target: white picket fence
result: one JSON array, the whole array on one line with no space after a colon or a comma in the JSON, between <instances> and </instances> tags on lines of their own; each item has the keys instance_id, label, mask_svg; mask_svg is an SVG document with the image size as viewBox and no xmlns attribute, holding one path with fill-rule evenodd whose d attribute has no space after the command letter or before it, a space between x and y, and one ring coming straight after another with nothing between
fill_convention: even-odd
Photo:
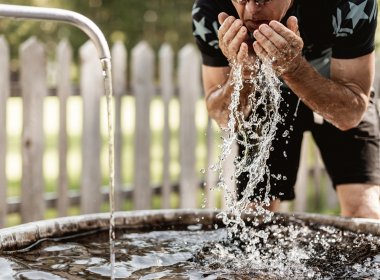
<instances>
[{"instance_id":1,"label":"white picket fence","mask_svg":"<svg viewBox=\"0 0 380 280\"><path fill-rule=\"evenodd\" d=\"M20 75L18 83L19 88L11 85L10 78L10 61L8 44L4 37L0 37L0 227L5 226L8 213L20 213L23 222L43 219L47 208L56 208L59 216L67 216L69 207L78 205L82 214L100 212L101 203L107 200L107 192L102 191L100 159L100 152L102 145L106 145L101 137L100 106L104 90L102 72L95 48L89 41L80 48L79 94L83 104L83 115L81 157L81 178L80 191L75 193L69 192L67 160L68 147L67 110L68 98L77 93L70 77L70 68L73 63L71 45L65 40L61 41L56 50L56 61L57 69L56 86L53 91L47 84L47 51L45 45L33 37L22 44L19 49ZM223 204L219 195L209 189L216 184L217 174L210 172L203 174L195 168L197 143L196 104L203 96L201 83L200 58L197 49L191 44L184 46L176 56L169 44L163 44L158 53L158 66L156 67L156 55L151 47L145 42L141 42L130 51L130 64L126 49L122 43L116 43L112 48L113 83L115 107L115 162L116 202L117 210L122 210L121 204L127 197L133 200L133 209L151 209L153 193L159 194L161 198L161 208L171 208L170 199L173 192L179 193L179 208L197 208L202 207L213 208ZM336 197L329 183L322 183L320 179L326 177L325 171L314 146L310 144L310 136L306 135L303 145L302 162L296 187L297 191L297 199L291 206L283 205L283 210L305 211L307 207L307 185L311 185L316 206L325 198L330 208L336 207ZM8 183L6 170L7 156L7 133L6 120L7 100L14 96L22 96L22 137L21 141L22 163L21 196L17 198L7 198ZM43 102L47 95L56 95L59 100L59 173L55 192L51 194L44 193L44 141L43 120L49 116L43 116ZM157 188L153 188L151 180L151 140L150 107L153 97L161 97L163 106L162 161L162 181ZM134 169L132 187L126 185L122 178L122 156L124 152L122 123L131 121L123 118L122 101L129 94L134 97L135 113L133 154L126 155L133 158ZM179 131L177 136L179 140L179 158L180 174L178 182L172 182L169 169L171 144L170 103L174 99L178 100L180 109ZM205 131L206 154L205 169L212 164L216 157L215 150L215 125L209 119ZM200 187L204 189L205 205L199 202ZM232 162L227 162L225 168L227 174L232 172Z\"/></svg>"}]
</instances>

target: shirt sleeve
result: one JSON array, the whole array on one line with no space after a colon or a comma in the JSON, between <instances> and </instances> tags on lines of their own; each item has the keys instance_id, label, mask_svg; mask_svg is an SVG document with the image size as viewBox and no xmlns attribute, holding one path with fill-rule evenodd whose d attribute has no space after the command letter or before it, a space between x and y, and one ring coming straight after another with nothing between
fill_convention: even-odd
<instances>
[{"instance_id":1,"label":"shirt sleeve","mask_svg":"<svg viewBox=\"0 0 380 280\"><path fill-rule=\"evenodd\" d=\"M228 61L219 48L218 37L217 35L220 25L218 21L218 17L219 11L215 7L216 5L211 4L215 1L203 0L199 0L195 2L192 11L192 25L194 38L197 45L201 53L203 65L219 67L228 66Z\"/></svg>"},{"instance_id":2,"label":"shirt sleeve","mask_svg":"<svg viewBox=\"0 0 380 280\"><path fill-rule=\"evenodd\" d=\"M377 23L377 13L378 9L376 0L366 0L359 2L361 1L341 1L341 4L338 6L332 22L334 32L335 40L334 46L332 50L332 56L335 58L346 58L346 59L358 57L371 53L375 48L375 35Z\"/></svg>"}]
</instances>

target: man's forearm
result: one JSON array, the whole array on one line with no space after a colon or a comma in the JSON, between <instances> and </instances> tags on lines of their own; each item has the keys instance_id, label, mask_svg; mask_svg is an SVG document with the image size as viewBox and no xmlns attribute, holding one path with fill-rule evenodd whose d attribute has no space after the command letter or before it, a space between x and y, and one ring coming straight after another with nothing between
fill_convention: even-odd
<instances>
[{"instance_id":1,"label":"man's forearm","mask_svg":"<svg viewBox=\"0 0 380 280\"><path fill-rule=\"evenodd\" d=\"M310 109L319 114L325 119L341 130L346 130L356 126L360 121L366 109L367 101L366 93L358 87L351 85L345 85L343 82L325 78L318 73L304 58L298 68L292 73L284 74L282 77L284 81L292 90Z\"/></svg>"},{"instance_id":2,"label":"man's forearm","mask_svg":"<svg viewBox=\"0 0 380 280\"><path fill-rule=\"evenodd\" d=\"M229 107L231 103L231 96L233 92L233 86L230 79L228 79L223 86L219 88L207 95L206 100L207 109L210 117L216 121L221 128L226 128L229 120L230 112ZM249 109L248 95L252 92L253 84L249 82L243 82L243 87L240 91L240 103L238 109L240 111L246 116L248 115L250 108Z\"/></svg>"}]
</instances>

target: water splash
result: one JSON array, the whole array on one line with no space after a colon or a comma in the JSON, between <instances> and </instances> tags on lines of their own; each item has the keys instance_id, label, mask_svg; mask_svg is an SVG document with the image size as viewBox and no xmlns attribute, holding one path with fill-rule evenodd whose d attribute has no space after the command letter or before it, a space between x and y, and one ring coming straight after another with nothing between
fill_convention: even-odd
<instances>
[{"instance_id":1,"label":"water splash","mask_svg":"<svg viewBox=\"0 0 380 280\"><path fill-rule=\"evenodd\" d=\"M234 177L236 180L244 173L248 173L248 183L241 197L238 201L230 197L226 198L228 210L239 216L246 211L250 211L251 197L255 190L259 182L264 181L264 176L270 174L269 169L266 163L269 156L272 141L274 138L277 124L281 119L279 112L279 106L282 99L280 87L281 83L272 68L270 62L263 62L257 59L255 64L251 66L251 71L255 71L257 74L253 76L247 81L242 79L243 64L232 63L232 73L231 85L233 89L231 97L229 120L226 131L227 135L223 140L221 147L221 153L216 170L219 171L219 180L218 187L225 190L228 188L222 169L223 163L231 153L233 144L236 142L243 147L244 152L240 157L236 157L234 161L235 168ZM244 83L251 83L252 89L248 96L248 100L251 110L251 114L246 118L239 108L241 91L244 87ZM270 181L268 179L264 199L257 202L256 210L262 214L270 214L262 207L269 205L271 198L269 197Z\"/></svg>"},{"instance_id":2,"label":"water splash","mask_svg":"<svg viewBox=\"0 0 380 280\"><path fill-rule=\"evenodd\" d=\"M276 75L271 66L271 62L257 59L254 64L249 66L251 72L256 73L247 80L243 78L244 65L235 62L231 63L231 86L233 90L231 96L231 102L229 106L229 119L226 130L226 135L223 139L221 146L221 151L218 162L211 167L214 171L219 172L219 180L217 188L222 189L225 195L226 209L218 215L229 229L228 233L229 245L233 244L244 248L245 257L236 258L236 253L231 253L231 248L226 248L223 243L215 247L215 256L219 259L229 263L233 262L237 269L241 269L243 265L264 263L265 256L260 255L260 249L266 242L269 234L264 230L255 230L244 221L244 215L249 213L252 218L248 221L250 225L256 226L270 221L273 213L266 209L273 199L270 195L271 173L266 163L272 149L271 145L276 133L277 125L282 119L279 111L281 99L281 82ZM247 176L247 183L243 192L239 194L230 191L222 167L231 153L234 143L238 143L242 149L243 153L233 159L235 170L232 179L236 182L243 176ZM246 94L246 88L252 88L248 94L248 106L252 109L248 117L244 116L240 106L241 94ZM280 265L282 260L293 256L294 252L286 254L279 251L276 260L278 264L271 263L272 268ZM257 190L259 183L265 183L264 197L253 197ZM252 201L256 205L252 209Z\"/></svg>"}]
</instances>

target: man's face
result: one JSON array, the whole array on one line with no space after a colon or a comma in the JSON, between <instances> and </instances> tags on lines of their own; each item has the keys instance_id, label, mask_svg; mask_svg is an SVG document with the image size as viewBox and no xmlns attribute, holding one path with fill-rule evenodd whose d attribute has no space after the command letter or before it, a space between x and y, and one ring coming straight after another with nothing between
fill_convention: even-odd
<instances>
[{"instance_id":1,"label":"man's face","mask_svg":"<svg viewBox=\"0 0 380 280\"><path fill-rule=\"evenodd\" d=\"M268 24L271 20L275 20L279 21L283 18L290 7L292 3L292 0L278 0L260 1L259 0L257 4L254 0L232 0L232 2L239 15L240 19L242 19L245 25L250 32L252 32L258 28L262 24Z\"/></svg>"}]
</instances>

